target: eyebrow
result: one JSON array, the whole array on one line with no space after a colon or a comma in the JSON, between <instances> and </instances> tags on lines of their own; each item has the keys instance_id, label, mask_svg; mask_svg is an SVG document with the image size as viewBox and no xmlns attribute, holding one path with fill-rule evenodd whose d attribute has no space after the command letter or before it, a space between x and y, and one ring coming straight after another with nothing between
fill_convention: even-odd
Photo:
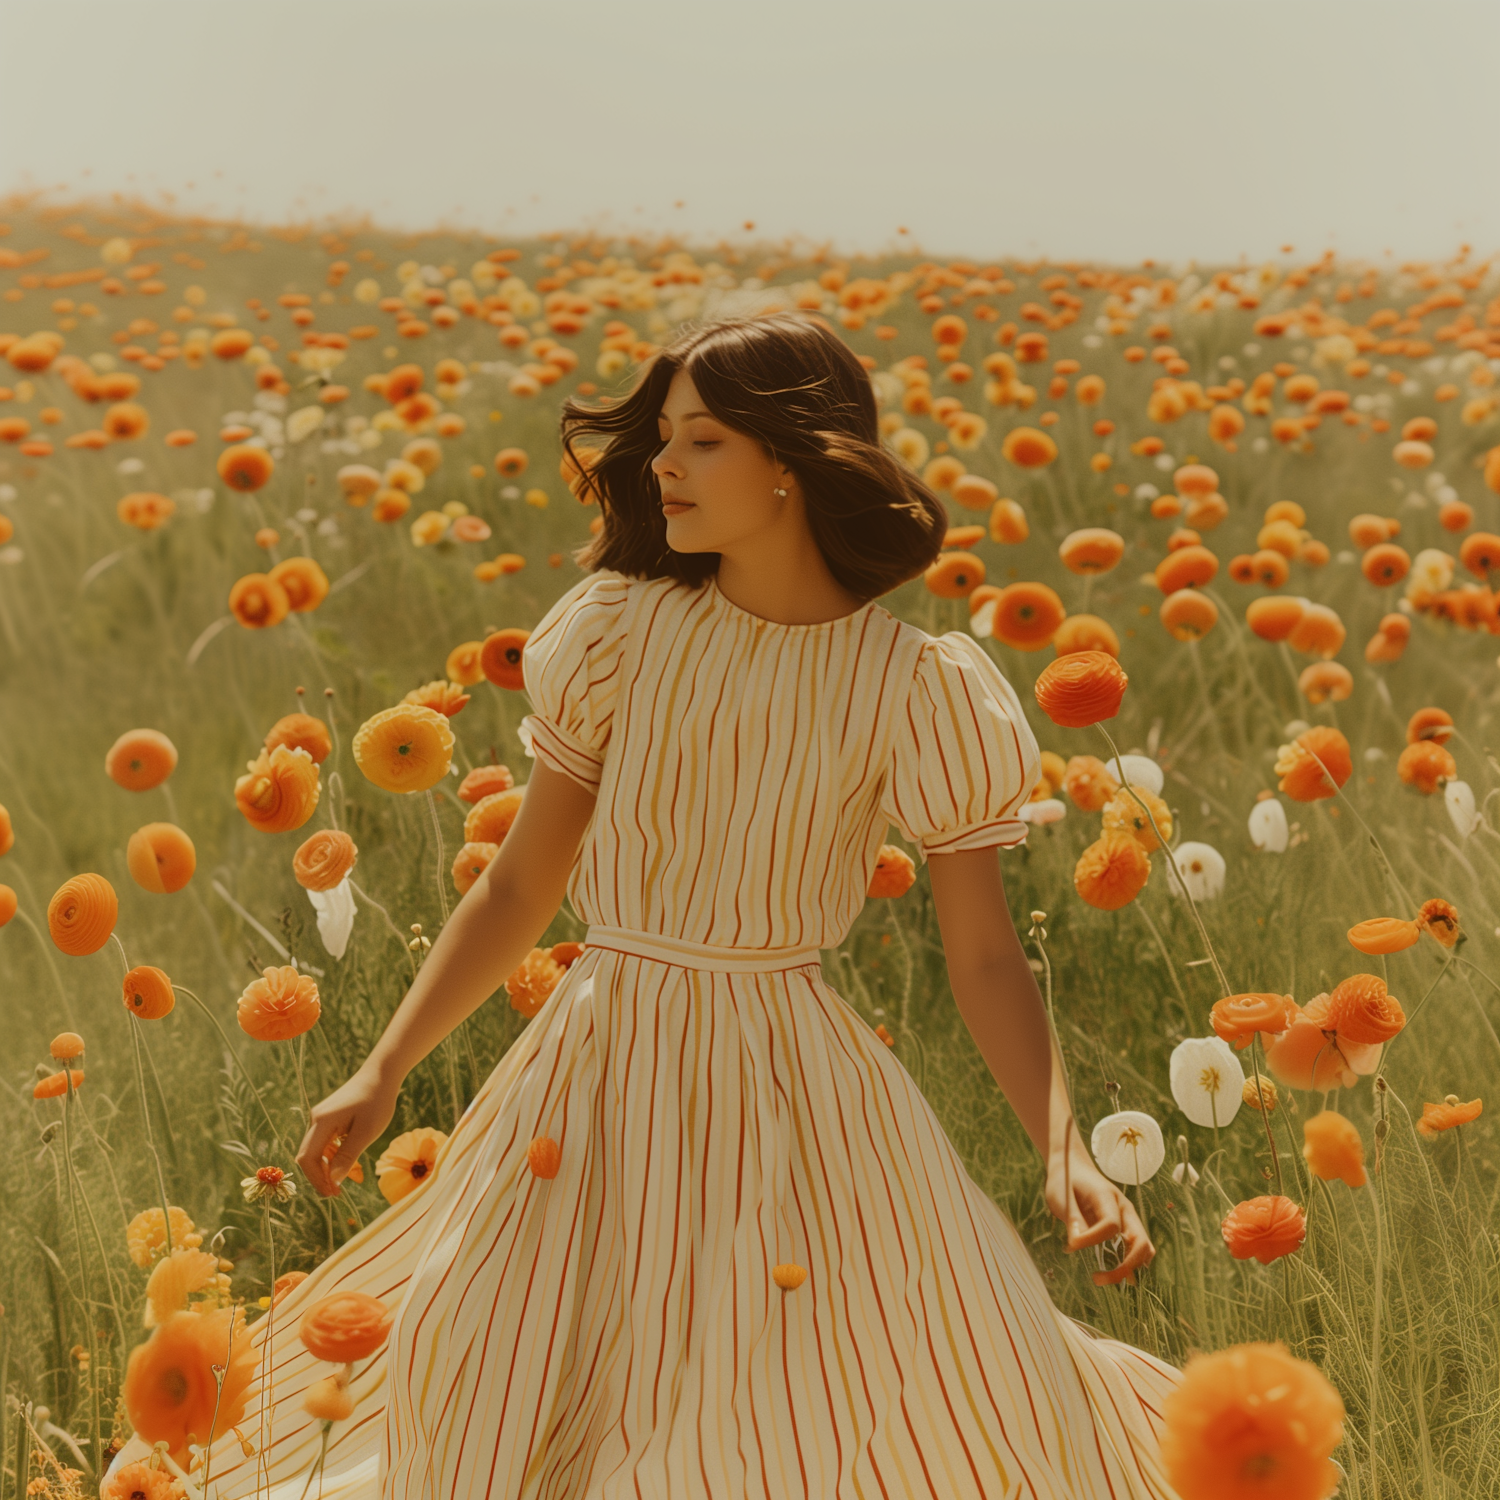
<instances>
[{"instance_id":1,"label":"eyebrow","mask_svg":"<svg viewBox=\"0 0 1500 1500\"><path fill-rule=\"evenodd\" d=\"M683 420L701 416L706 417L713 417L711 412L699 410L683 413ZM664 412L658 412L658 420L671 420L665 416Z\"/></svg>"}]
</instances>

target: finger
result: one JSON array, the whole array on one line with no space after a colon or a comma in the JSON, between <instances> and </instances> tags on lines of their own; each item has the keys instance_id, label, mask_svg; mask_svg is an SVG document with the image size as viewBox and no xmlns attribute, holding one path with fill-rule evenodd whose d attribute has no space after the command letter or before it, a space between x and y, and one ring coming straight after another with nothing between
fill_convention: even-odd
<instances>
[{"instance_id":1,"label":"finger","mask_svg":"<svg viewBox=\"0 0 1500 1500\"><path fill-rule=\"evenodd\" d=\"M1107 1206L1091 1200L1087 1205L1097 1215L1090 1224L1086 1221L1081 1212L1073 1221L1077 1229L1070 1239L1069 1249L1082 1249L1107 1242L1120 1234L1124 1226L1118 1201ZM1080 1210L1086 1205L1080 1204Z\"/></svg>"},{"instance_id":2,"label":"finger","mask_svg":"<svg viewBox=\"0 0 1500 1500\"><path fill-rule=\"evenodd\" d=\"M328 1165L323 1158L323 1151L329 1140L339 1132L333 1119L319 1120L314 1118L296 1158L296 1162L308 1179L323 1196L331 1196L337 1187L328 1172Z\"/></svg>"},{"instance_id":3,"label":"finger","mask_svg":"<svg viewBox=\"0 0 1500 1500\"><path fill-rule=\"evenodd\" d=\"M1136 1285L1134 1268L1123 1264L1111 1270L1092 1272L1092 1280L1095 1285L1101 1286L1117 1284L1123 1281L1131 1285Z\"/></svg>"}]
</instances>

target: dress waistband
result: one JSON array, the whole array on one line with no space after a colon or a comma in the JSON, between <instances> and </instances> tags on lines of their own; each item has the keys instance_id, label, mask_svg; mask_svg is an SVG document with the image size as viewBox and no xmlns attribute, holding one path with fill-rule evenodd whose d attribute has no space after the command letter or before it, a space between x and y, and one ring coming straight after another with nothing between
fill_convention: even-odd
<instances>
[{"instance_id":1,"label":"dress waistband","mask_svg":"<svg viewBox=\"0 0 1500 1500\"><path fill-rule=\"evenodd\" d=\"M698 943L683 939L631 929L595 924L588 927L583 939L585 948L600 948L628 954L679 967L735 973L774 972L822 965L819 947L811 945L775 948L746 948Z\"/></svg>"}]
</instances>

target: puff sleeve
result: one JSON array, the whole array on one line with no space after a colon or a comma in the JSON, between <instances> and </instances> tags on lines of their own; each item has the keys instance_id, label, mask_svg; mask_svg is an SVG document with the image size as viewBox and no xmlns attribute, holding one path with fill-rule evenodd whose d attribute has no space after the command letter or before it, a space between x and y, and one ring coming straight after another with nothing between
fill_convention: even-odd
<instances>
[{"instance_id":1,"label":"puff sleeve","mask_svg":"<svg viewBox=\"0 0 1500 1500\"><path fill-rule=\"evenodd\" d=\"M921 862L930 854L996 846L1011 848L1025 839L1029 825L1018 816L1041 775L1040 749L1012 686L977 641L953 631L922 646L903 718L898 726L880 809L918 851Z\"/></svg>"},{"instance_id":2,"label":"puff sleeve","mask_svg":"<svg viewBox=\"0 0 1500 1500\"><path fill-rule=\"evenodd\" d=\"M522 652L523 680L533 710L517 727L525 752L594 792L598 789L611 730L626 632L624 623L630 580L619 574L601 572L590 575L559 598L530 633Z\"/></svg>"}]
</instances>

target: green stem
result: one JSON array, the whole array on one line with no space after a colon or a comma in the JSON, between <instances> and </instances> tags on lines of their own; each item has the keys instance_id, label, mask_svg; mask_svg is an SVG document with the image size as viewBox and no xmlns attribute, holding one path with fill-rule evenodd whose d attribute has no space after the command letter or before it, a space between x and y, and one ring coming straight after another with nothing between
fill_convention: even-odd
<instances>
[{"instance_id":1,"label":"green stem","mask_svg":"<svg viewBox=\"0 0 1500 1500\"><path fill-rule=\"evenodd\" d=\"M1380 1371L1380 1343L1383 1290L1384 1254L1383 1216L1379 1197L1372 1179L1367 1177L1366 1182L1374 1209L1376 1225L1376 1259L1374 1277L1374 1300L1371 1335L1370 1404L1369 1449L1372 1500L1379 1500L1379 1482L1377 1444Z\"/></svg>"},{"instance_id":2,"label":"green stem","mask_svg":"<svg viewBox=\"0 0 1500 1500\"><path fill-rule=\"evenodd\" d=\"M100 1462L102 1447L102 1429L99 1396L100 1374L96 1322L87 1292L89 1279L82 1225L78 1204L80 1193L76 1178L71 1146L70 1113L75 1095L69 1062L64 1060L63 1068L67 1089L63 1110L64 1159L66 1164L70 1207L76 1237L80 1274L80 1300L88 1327L90 1354L91 1439L90 1458L96 1480L102 1480L103 1472Z\"/></svg>"},{"instance_id":3,"label":"green stem","mask_svg":"<svg viewBox=\"0 0 1500 1500\"><path fill-rule=\"evenodd\" d=\"M133 1048L134 1062L141 1104L144 1127L148 1149L153 1159L164 1216L164 1253L170 1255L172 1248L170 1211L161 1162L155 1143L149 1113L141 1051L141 1045L137 1027L143 1024L135 1015L127 1013Z\"/></svg>"}]
</instances>

